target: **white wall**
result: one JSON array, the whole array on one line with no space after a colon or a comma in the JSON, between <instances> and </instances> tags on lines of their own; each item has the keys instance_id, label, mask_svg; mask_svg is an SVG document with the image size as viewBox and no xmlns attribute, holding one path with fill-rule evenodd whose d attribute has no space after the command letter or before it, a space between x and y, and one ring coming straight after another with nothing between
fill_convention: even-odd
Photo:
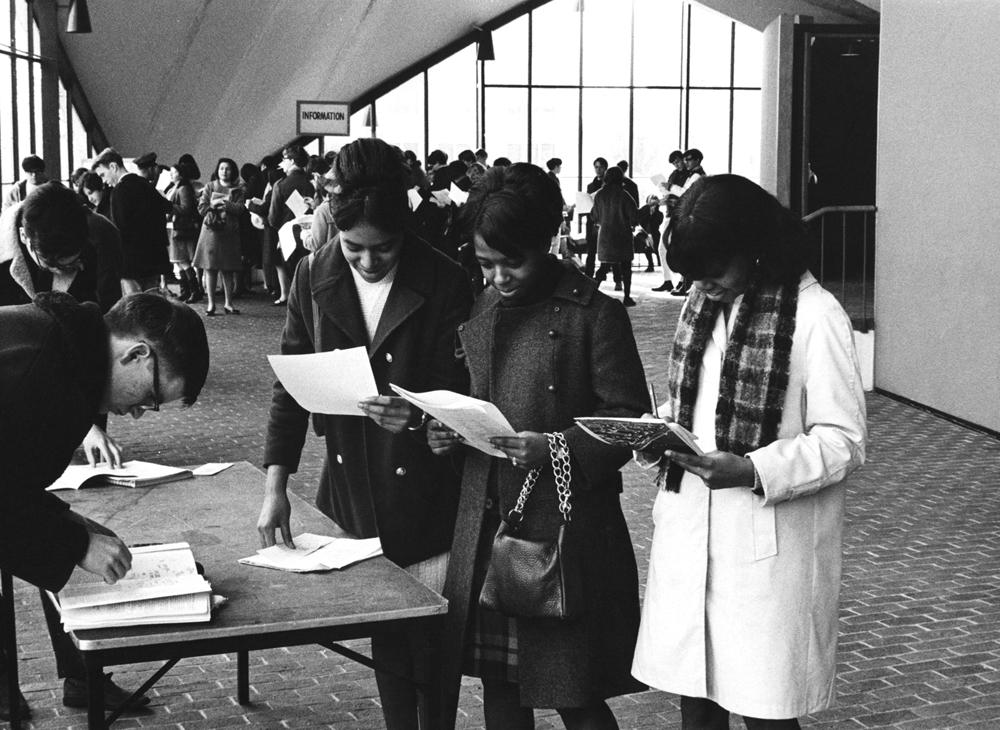
<instances>
[{"instance_id":1,"label":"white wall","mask_svg":"<svg viewBox=\"0 0 1000 730\"><path fill-rule=\"evenodd\" d=\"M783 14L774 19L763 31L763 56L761 128L760 185L786 206L790 203L791 156L792 136L792 86L794 55L794 16Z\"/></svg>"},{"instance_id":2,"label":"white wall","mask_svg":"<svg viewBox=\"0 0 1000 730\"><path fill-rule=\"evenodd\" d=\"M876 256L876 305L875 386L994 430L1000 430L1000 123L1000 4L994 0L883 0L880 44Z\"/></svg>"}]
</instances>

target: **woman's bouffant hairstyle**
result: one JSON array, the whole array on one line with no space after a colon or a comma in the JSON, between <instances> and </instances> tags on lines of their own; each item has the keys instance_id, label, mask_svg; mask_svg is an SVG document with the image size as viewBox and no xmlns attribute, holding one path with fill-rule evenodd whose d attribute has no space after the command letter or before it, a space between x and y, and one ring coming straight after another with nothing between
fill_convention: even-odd
<instances>
[{"instance_id":1,"label":"woman's bouffant hairstyle","mask_svg":"<svg viewBox=\"0 0 1000 730\"><path fill-rule=\"evenodd\" d=\"M557 183L541 168L529 163L516 163L504 168L491 168L474 186L462 211L461 225L469 240L477 233L489 247L509 257L516 257L529 250L546 250L562 221L562 197Z\"/></svg>"},{"instance_id":2,"label":"woman's bouffant hairstyle","mask_svg":"<svg viewBox=\"0 0 1000 730\"><path fill-rule=\"evenodd\" d=\"M608 168L603 179L603 184L606 186L616 186L621 187L624 180L624 174L620 167L613 166Z\"/></svg>"},{"instance_id":3,"label":"woman's bouffant hairstyle","mask_svg":"<svg viewBox=\"0 0 1000 730\"><path fill-rule=\"evenodd\" d=\"M409 172L401 154L383 140L376 138L361 138L341 148L331 169L337 182L330 195L330 206L334 221L339 230L349 230L359 223L364 222L388 233L399 233L408 227L410 215L407 193Z\"/></svg>"},{"instance_id":4,"label":"woman's bouffant hairstyle","mask_svg":"<svg viewBox=\"0 0 1000 730\"><path fill-rule=\"evenodd\" d=\"M736 257L744 257L754 265L760 281L766 284L790 284L796 282L807 269L810 255L809 238L801 221L760 186L739 175L722 174L699 178L680 199L670 224L664 235L667 240L667 263L669 268L695 280L720 275Z\"/></svg>"},{"instance_id":5,"label":"woman's bouffant hairstyle","mask_svg":"<svg viewBox=\"0 0 1000 730\"><path fill-rule=\"evenodd\" d=\"M218 172L223 164L231 165L233 177L229 185L235 186L240 183L239 171L240 169L236 162L232 158L220 157L215 166L212 176L213 180L219 180Z\"/></svg>"}]
</instances>

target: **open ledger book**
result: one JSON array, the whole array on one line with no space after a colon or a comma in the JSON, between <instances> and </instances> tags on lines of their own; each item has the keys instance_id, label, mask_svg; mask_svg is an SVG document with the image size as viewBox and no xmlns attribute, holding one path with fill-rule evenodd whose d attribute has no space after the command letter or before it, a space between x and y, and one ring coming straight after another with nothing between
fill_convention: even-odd
<instances>
[{"instance_id":1,"label":"open ledger book","mask_svg":"<svg viewBox=\"0 0 1000 730\"><path fill-rule=\"evenodd\" d=\"M110 485L132 487L150 486L192 478L192 471L185 468L167 466L143 461L127 461L122 464L122 468L116 469L104 464L94 467L85 464L68 466L64 472L47 490L52 491L71 489L77 490L85 486L99 486Z\"/></svg>"},{"instance_id":2,"label":"open ledger book","mask_svg":"<svg viewBox=\"0 0 1000 730\"><path fill-rule=\"evenodd\" d=\"M583 430L593 437L607 444L629 448L636 451L644 450L656 441L656 448L662 447L676 452L703 455L704 453L696 443L696 437L690 431L676 423L657 419L595 417L581 417L574 420Z\"/></svg>"},{"instance_id":3,"label":"open ledger book","mask_svg":"<svg viewBox=\"0 0 1000 730\"><path fill-rule=\"evenodd\" d=\"M293 538L294 549L279 543L257 551L256 555L238 560L240 564L296 572L315 572L341 569L349 565L383 554L379 538L357 539L322 536L309 533L304 533Z\"/></svg>"},{"instance_id":4,"label":"open ledger book","mask_svg":"<svg viewBox=\"0 0 1000 730\"><path fill-rule=\"evenodd\" d=\"M105 584L99 576L81 571L75 571L69 582L55 597L66 631L85 629L161 624L207 622L211 617L211 585L198 573L193 554L187 542L132 548L132 568L123 579L112 585Z\"/></svg>"},{"instance_id":5,"label":"open ledger book","mask_svg":"<svg viewBox=\"0 0 1000 730\"><path fill-rule=\"evenodd\" d=\"M420 393L412 392L390 383L389 387L402 397L444 424L464 438L468 444L492 456L507 458L504 453L490 444L489 438L499 436L515 436L516 432L498 408L492 403L445 390L439 390Z\"/></svg>"}]
</instances>

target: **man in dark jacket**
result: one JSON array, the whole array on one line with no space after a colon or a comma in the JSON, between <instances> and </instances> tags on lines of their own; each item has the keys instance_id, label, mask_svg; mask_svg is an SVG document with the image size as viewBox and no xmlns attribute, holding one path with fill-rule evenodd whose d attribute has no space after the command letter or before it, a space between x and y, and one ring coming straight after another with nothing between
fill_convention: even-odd
<instances>
[{"instance_id":1,"label":"man in dark jacket","mask_svg":"<svg viewBox=\"0 0 1000 730\"><path fill-rule=\"evenodd\" d=\"M123 293L133 293L157 287L160 275L170 272L166 217L173 212L172 203L155 189L146 179L126 170L122 156L113 148L105 148L94 161L92 168L111 189L111 221L118 227L121 237L123 258L122 283Z\"/></svg>"},{"instance_id":2,"label":"man in dark jacket","mask_svg":"<svg viewBox=\"0 0 1000 730\"><path fill-rule=\"evenodd\" d=\"M282 150L282 160L280 164L285 173L285 177L274 184L271 195L268 217L268 223L275 232L279 231L284 224L294 219L295 215L286 203L295 190L311 204L316 194L312 181L306 173L305 168L309 161L309 156L300 145L289 145ZM281 293L276 304L285 302L293 273L298 262L307 252L300 243L293 254L286 258L280 255L274 263L278 274Z\"/></svg>"},{"instance_id":3,"label":"man in dark jacket","mask_svg":"<svg viewBox=\"0 0 1000 730\"><path fill-rule=\"evenodd\" d=\"M188 307L148 292L124 297L103 317L95 303L80 303L61 291L39 294L31 304L0 307L0 432L0 462L5 466L0 482L0 568L38 587L57 592L64 586L76 566L103 577L107 583L114 583L128 572L132 559L126 545L110 530L70 510L66 504L45 490L65 469L98 413L129 414L136 418L174 399L193 404L205 381L208 368L208 344L202 320ZM58 667L65 675L64 704L86 706L86 685L82 662L76 667Z\"/></svg>"}]
</instances>

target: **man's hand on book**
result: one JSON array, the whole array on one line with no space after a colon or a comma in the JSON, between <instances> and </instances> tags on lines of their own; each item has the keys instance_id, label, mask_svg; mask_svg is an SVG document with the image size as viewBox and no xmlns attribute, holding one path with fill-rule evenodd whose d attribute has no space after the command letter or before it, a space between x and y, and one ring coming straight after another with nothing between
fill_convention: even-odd
<instances>
[{"instance_id":1,"label":"man's hand on book","mask_svg":"<svg viewBox=\"0 0 1000 730\"><path fill-rule=\"evenodd\" d=\"M102 577L107 584L113 584L126 575L131 567L131 553L121 539L116 536L90 531L87 551L83 559L77 564L83 569Z\"/></svg>"},{"instance_id":2,"label":"man's hand on book","mask_svg":"<svg viewBox=\"0 0 1000 730\"><path fill-rule=\"evenodd\" d=\"M83 439L82 448L89 464L93 467L102 461L114 468L121 468L122 462L122 450L119 444L97 425L93 425Z\"/></svg>"}]
</instances>

